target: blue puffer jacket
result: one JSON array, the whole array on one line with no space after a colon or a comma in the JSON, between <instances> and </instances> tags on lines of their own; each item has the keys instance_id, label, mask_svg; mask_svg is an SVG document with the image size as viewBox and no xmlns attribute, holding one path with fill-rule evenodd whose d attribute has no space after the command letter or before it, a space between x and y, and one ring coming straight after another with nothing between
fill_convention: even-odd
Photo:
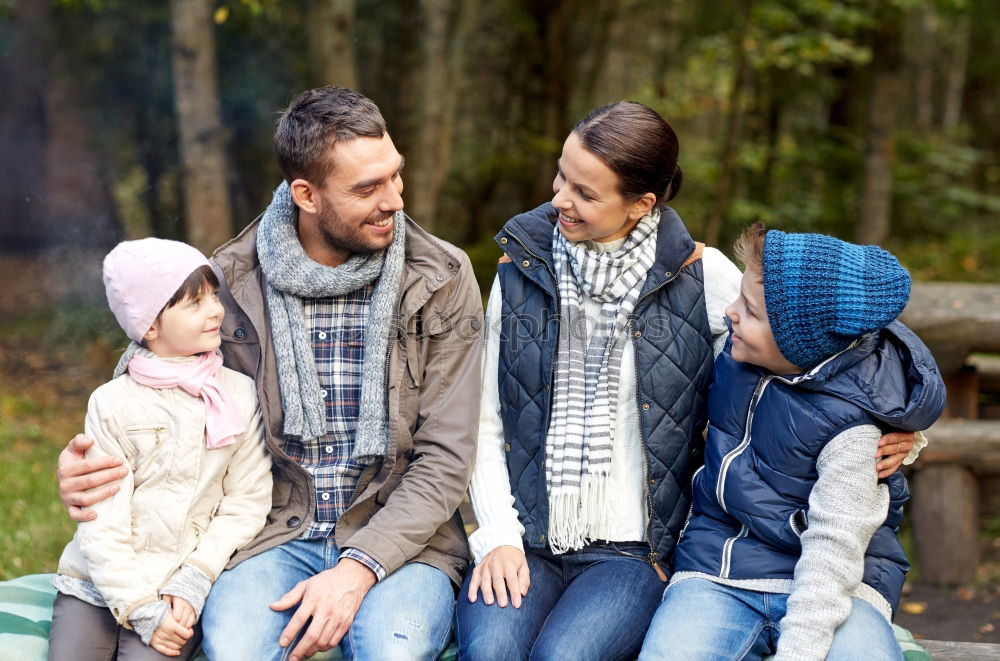
<instances>
[{"instance_id":1,"label":"blue puffer jacket","mask_svg":"<svg viewBox=\"0 0 1000 661\"><path fill-rule=\"evenodd\" d=\"M664 207L657 235L656 262L648 274L633 315L631 331L635 351L641 436L645 444L650 516L648 536L652 549L651 562L670 559L688 509L687 487L694 469L701 463L708 388L712 369L711 334L705 307L703 270L700 259L684 266L696 247L674 210ZM544 461L558 333L558 301L551 246L556 211L549 203L511 219L495 238L512 262L498 266L502 296L502 316L498 381L508 472L527 547L544 548L548 530L548 506Z\"/></svg>"},{"instance_id":2,"label":"blue puffer jacket","mask_svg":"<svg viewBox=\"0 0 1000 661\"><path fill-rule=\"evenodd\" d=\"M817 479L816 462L825 444L839 433L856 425L873 424L885 431L926 429L942 412L946 396L943 383L930 351L911 331L897 321L881 331L864 336L857 345L840 353L804 375L791 378L776 376L762 368L732 360L730 343L718 358L709 403L710 421L704 468L694 476L692 513L677 552L676 570L700 572L731 579L791 579L801 551L800 535L808 525L808 497ZM877 590L895 611L909 564L896 535L908 493L905 479L898 471L889 478L890 503L887 519L875 533L866 551L863 582Z\"/></svg>"}]
</instances>

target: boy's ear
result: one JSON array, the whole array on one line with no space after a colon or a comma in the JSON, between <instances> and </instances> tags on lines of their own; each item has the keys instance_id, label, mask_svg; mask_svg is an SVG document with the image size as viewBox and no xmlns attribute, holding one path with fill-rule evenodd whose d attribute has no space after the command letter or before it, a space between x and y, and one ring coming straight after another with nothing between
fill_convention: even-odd
<instances>
[{"instance_id":1,"label":"boy's ear","mask_svg":"<svg viewBox=\"0 0 1000 661\"><path fill-rule=\"evenodd\" d=\"M158 319L146 333L143 337L143 341L148 344L148 343L157 339L159 334L159 324Z\"/></svg>"}]
</instances>

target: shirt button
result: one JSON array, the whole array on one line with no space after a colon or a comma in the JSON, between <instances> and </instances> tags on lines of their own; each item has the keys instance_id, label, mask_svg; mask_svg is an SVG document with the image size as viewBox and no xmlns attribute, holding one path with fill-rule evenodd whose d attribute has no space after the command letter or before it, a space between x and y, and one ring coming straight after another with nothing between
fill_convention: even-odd
<instances>
[{"instance_id":1,"label":"shirt button","mask_svg":"<svg viewBox=\"0 0 1000 661\"><path fill-rule=\"evenodd\" d=\"M327 492L323 492L321 495L321 500L326 501L330 500L330 494Z\"/></svg>"},{"instance_id":2,"label":"shirt button","mask_svg":"<svg viewBox=\"0 0 1000 661\"><path fill-rule=\"evenodd\" d=\"M320 394L321 394L321 398L324 399L327 397L328 393L329 392L325 389L321 389Z\"/></svg>"},{"instance_id":3,"label":"shirt button","mask_svg":"<svg viewBox=\"0 0 1000 661\"><path fill-rule=\"evenodd\" d=\"M642 334L641 331L636 330L634 334L636 338L640 338Z\"/></svg>"},{"instance_id":4,"label":"shirt button","mask_svg":"<svg viewBox=\"0 0 1000 661\"><path fill-rule=\"evenodd\" d=\"M288 519L286 523L288 528L294 528L300 525L301 520L298 516L293 516Z\"/></svg>"},{"instance_id":5,"label":"shirt button","mask_svg":"<svg viewBox=\"0 0 1000 661\"><path fill-rule=\"evenodd\" d=\"M522 266L526 268L530 266L530 262L529 260L525 260L522 262Z\"/></svg>"},{"instance_id":6,"label":"shirt button","mask_svg":"<svg viewBox=\"0 0 1000 661\"><path fill-rule=\"evenodd\" d=\"M235 340L241 341L245 339L247 335L246 329L242 328L236 328L233 334Z\"/></svg>"},{"instance_id":7,"label":"shirt button","mask_svg":"<svg viewBox=\"0 0 1000 661\"><path fill-rule=\"evenodd\" d=\"M437 281L439 281L439 282L443 280L443 276L440 274L438 274L435 276Z\"/></svg>"},{"instance_id":8,"label":"shirt button","mask_svg":"<svg viewBox=\"0 0 1000 661\"><path fill-rule=\"evenodd\" d=\"M541 543L545 541L545 535L543 534L539 536L538 541Z\"/></svg>"},{"instance_id":9,"label":"shirt button","mask_svg":"<svg viewBox=\"0 0 1000 661\"><path fill-rule=\"evenodd\" d=\"M649 403L644 403L642 406L643 410L649 411L650 407Z\"/></svg>"},{"instance_id":10,"label":"shirt button","mask_svg":"<svg viewBox=\"0 0 1000 661\"><path fill-rule=\"evenodd\" d=\"M331 445L329 445L325 447L325 452L328 454L332 454L334 450L333 446Z\"/></svg>"},{"instance_id":11,"label":"shirt button","mask_svg":"<svg viewBox=\"0 0 1000 661\"><path fill-rule=\"evenodd\" d=\"M502 245L506 245L508 241L507 238L503 237L504 238L500 238L499 243Z\"/></svg>"},{"instance_id":12,"label":"shirt button","mask_svg":"<svg viewBox=\"0 0 1000 661\"><path fill-rule=\"evenodd\" d=\"M322 331L321 330L318 334L318 338L321 340L325 340L327 337L327 333Z\"/></svg>"},{"instance_id":13,"label":"shirt button","mask_svg":"<svg viewBox=\"0 0 1000 661\"><path fill-rule=\"evenodd\" d=\"M505 443L504 445L504 449L506 452L510 452L511 451L511 447L510 443Z\"/></svg>"}]
</instances>

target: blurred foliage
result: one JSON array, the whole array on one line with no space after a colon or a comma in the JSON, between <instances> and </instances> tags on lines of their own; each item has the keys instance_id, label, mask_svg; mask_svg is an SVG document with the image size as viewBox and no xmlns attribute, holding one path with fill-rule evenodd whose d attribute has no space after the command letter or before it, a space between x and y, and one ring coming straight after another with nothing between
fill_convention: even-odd
<instances>
[{"instance_id":1,"label":"blurred foliage","mask_svg":"<svg viewBox=\"0 0 1000 661\"><path fill-rule=\"evenodd\" d=\"M885 21L899 21L904 54L896 75L904 94L895 129L890 246L920 279L1000 281L995 223L1000 213L1000 89L994 72L1000 59L1000 5L990 0L724 0L707 4L671 0L500 0L452 0L455 76L448 179L437 205L434 232L470 250L484 289L491 280L497 253L490 239L507 218L544 201L563 137L588 108L620 98L632 98L656 108L675 126L682 145L683 189L673 204L698 237L717 198L724 128L733 116L740 131L735 156L734 192L725 214L719 242L724 249L742 226L757 220L790 230L828 232L851 240L858 230L874 46ZM170 5L160 0L0 0L0 35L18 28L19 8L47 3L46 26L53 76L70 72L77 83L77 112L87 120L125 236L184 236L170 57ZM306 33L312 5L305 0L217 0L212 4L223 123L227 133L230 190L239 229L261 212L279 178L269 136L278 111L312 80ZM350 35L362 90L381 106L400 151L413 150L421 125L420 64L427 34L423 29L427 2L355 0ZM744 52L750 69L743 94L732 96L739 50ZM947 104L959 108L957 127L943 125ZM921 102L932 109L930 126L917 117Z\"/></svg>"}]
</instances>

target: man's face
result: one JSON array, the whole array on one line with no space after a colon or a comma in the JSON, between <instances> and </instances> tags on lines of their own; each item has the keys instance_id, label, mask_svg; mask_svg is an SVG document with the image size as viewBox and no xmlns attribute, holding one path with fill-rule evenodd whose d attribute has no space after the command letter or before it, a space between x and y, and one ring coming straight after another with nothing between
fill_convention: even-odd
<instances>
[{"instance_id":1,"label":"man's face","mask_svg":"<svg viewBox=\"0 0 1000 661\"><path fill-rule=\"evenodd\" d=\"M395 148L390 136L386 134L379 138L362 137L336 143L332 149L333 171L316 191L315 203L318 233L330 249L336 252L367 253L379 251L389 246L393 238L393 214L403 208L401 172L404 160Z\"/></svg>"}]
</instances>

